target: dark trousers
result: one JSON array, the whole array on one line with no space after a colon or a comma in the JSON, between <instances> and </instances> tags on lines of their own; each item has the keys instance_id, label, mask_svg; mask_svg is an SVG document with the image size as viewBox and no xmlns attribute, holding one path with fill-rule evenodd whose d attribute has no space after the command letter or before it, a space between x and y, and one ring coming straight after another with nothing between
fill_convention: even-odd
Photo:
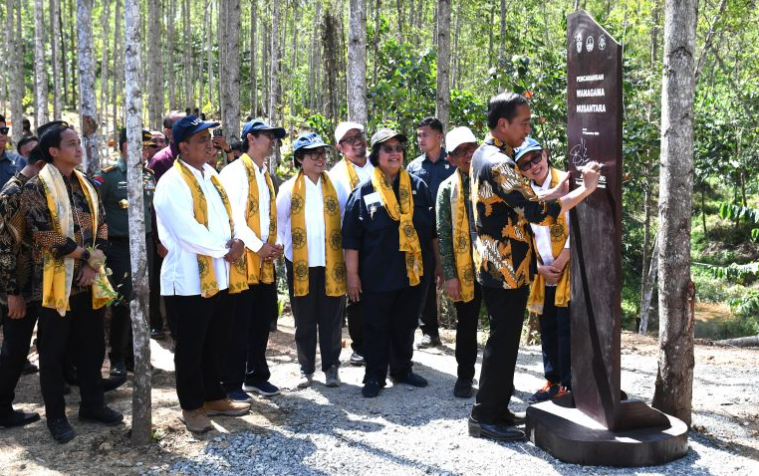
<instances>
[{"instance_id":1,"label":"dark trousers","mask_svg":"<svg viewBox=\"0 0 759 476\"><path fill-rule=\"evenodd\" d=\"M475 282L474 287L474 296L472 300L466 303L462 302L454 302L457 316L455 357L458 365L457 372L457 378L468 381L472 381L475 374L475 365L477 357L477 330L479 319L480 308L482 299L482 290L480 285Z\"/></svg>"},{"instance_id":2,"label":"dark trousers","mask_svg":"<svg viewBox=\"0 0 759 476\"><path fill-rule=\"evenodd\" d=\"M354 353L364 356L364 333L363 310L363 301L353 302L348 297L346 309L349 334L352 342L351 347Z\"/></svg>"},{"instance_id":3,"label":"dark trousers","mask_svg":"<svg viewBox=\"0 0 759 476\"><path fill-rule=\"evenodd\" d=\"M300 367L302 372L306 374L313 374L315 370L315 365L317 333L322 360L322 370L326 372L331 366L340 366L340 359L342 330L341 326L343 297L331 297L326 295L325 267L309 267L309 294L301 297L294 297L292 262L285 260L286 264L288 287L290 291L290 299L295 325L295 339Z\"/></svg>"},{"instance_id":4,"label":"dark trousers","mask_svg":"<svg viewBox=\"0 0 759 476\"><path fill-rule=\"evenodd\" d=\"M68 348L72 352L77 371L81 397L81 406L87 408L98 408L103 405L103 392L101 370L105 352L103 325L104 309L93 310L91 292L83 292L70 297L70 309L63 318L56 310L38 306L38 345L40 368L40 381L47 419L60 418L65 417L65 410L63 368Z\"/></svg>"},{"instance_id":5,"label":"dark trousers","mask_svg":"<svg viewBox=\"0 0 759 476\"><path fill-rule=\"evenodd\" d=\"M539 318L541 337L541 341L545 378L552 383L571 388L571 331L569 307L559 307L555 306L556 287L545 286L545 297L543 314Z\"/></svg>"},{"instance_id":6,"label":"dark trousers","mask_svg":"<svg viewBox=\"0 0 759 476\"><path fill-rule=\"evenodd\" d=\"M484 350L478 391L472 413L474 419L484 423L496 423L508 410L508 406L514 390L513 381L529 287L523 286L516 289L508 289L483 287L482 291L486 306L490 323L490 334Z\"/></svg>"},{"instance_id":7,"label":"dark trousers","mask_svg":"<svg viewBox=\"0 0 759 476\"><path fill-rule=\"evenodd\" d=\"M231 296L234 319L228 339L227 352L222 375L222 385L227 392L242 389L243 383L250 384L256 384L268 381L271 375L266 359L266 352L269 336L271 322L277 318L278 308L278 301L276 283L252 285L248 290Z\"/></svg>"},{"instance_id":8,"label":"dark trousers","mask_svg":"<svg viewBox=\"0 0 759 476\"><path fill-rule=\"evenodd\" d=\"M412 371L413 344L414 336L418 321L419 310L425 287L424 279L419 285L394 291L378 292L364 290L361 296L363 303L365 345L364 346L365 370L364 383L374 380L382 385L385 383L389 365L391 377L403 377Z\"/></svg>"},{"instance_id":9,"label":"dark trousers","mask_svg":"<svg viewBox=\"0 0 759 476\"><path fill-rule=\"evenodd\" d=\"M123 362L131 358L133 353L131 347L132 338L129 302L132 297L131 269L129 243L128 238L111 238L106 253L106 266L113 272L109 278L113 287L121 297L121 302L111 307L111 318L109 332L110 358L111 362Z\"/></svg>"},{"instance_id":10,"label":"dark trousers","mask_svg":"<svg viewBox=\"0 0 759 476\"><path fill-rule=\"evenodd\" d=\"M15 389L20 377L29 352L34 328L37 321L37 303L28 303L26 310L26 316L21 319L12 319L8 317L8 308L3 306L2 311L3 339L2 348L0 352L0 417L4 417L12 412L12 403L15 397Z\"/></svg>"},{"instance_id":11,"label":"dark trousers","mask_svg":"<svg viewBox=\"0 0 759 476\"><path fill-rule=\"evenodd\" d=\"M226 393L221 385L221 366L225 357L230 326L232 322L231 303L228 292L224 290L209 298L204 298L199 295L191 296L165 296L167 311L176 324L176 336L174 356L176 385L177 393L181 408L188 411L203 407L205 402L218 400L226 398Z\"/></svg>"},{"instance_id":12,"label":"dark trousers","mask_svg":"<svg viewBox=\"0 0 759 476\"><path fill-rule=\"evenodd\" d=\"M429 335L435 337L439 336L437 297L436 285L433 277L429 274L431 270L425 270L425 275L431 277L424 280L427 281L424 298L420 315L420 327L424 335Z\"/></svg>"},{"instance_id":13,"label":"dark trousers","mask_svg":"<svg viewBox=\"0 0 759 476\"><path fill-rule=\"evenodd\" d=\"M160 278L160 271L163 259L158 255L155 242L151 236L147 236L146 240L148 259L150 290L149 305L150 323L150 328L162 330L164 326L164 317L161 311Z\"/></svg>"}]
</instances>

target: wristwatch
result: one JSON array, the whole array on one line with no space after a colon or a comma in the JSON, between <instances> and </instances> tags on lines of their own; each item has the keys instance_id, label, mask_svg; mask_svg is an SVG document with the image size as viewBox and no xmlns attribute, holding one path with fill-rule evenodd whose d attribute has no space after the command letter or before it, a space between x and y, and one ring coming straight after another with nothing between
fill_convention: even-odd
<instances>
[{"instance_id":1,"label":"wristwatch","mask_svg":"<svg viewBox=\"0 0 759 476\"><path fill-rule=\"evenodd\" d=\"M87 262L90 260L91 256L91 254L89 250L88 249L84 249L84 250L81 254L81 260Z\"/></svg>"}]
</instances>

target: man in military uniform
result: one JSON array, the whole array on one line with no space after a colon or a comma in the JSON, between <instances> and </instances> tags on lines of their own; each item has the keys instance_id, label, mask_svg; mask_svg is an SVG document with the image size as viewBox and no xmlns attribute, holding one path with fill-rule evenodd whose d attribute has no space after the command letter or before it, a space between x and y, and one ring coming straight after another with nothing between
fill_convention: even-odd
<instances>
[{"instance_id":1,"label":"man in military uniform","mask_svg":"<svg viewBox=\"0 0 759 476\"><path fill-rule=\"evenodd\" d=\"M100 194L105 210L105 217L108 228L108 248L106 252L106 266L112 270L111 280L114 287L123 298L111 308L110 343L110 375L115 376L126 376L127 367L132 367L131 330L129 312L129 302L132 297L131 271L129 241L127 165L126 166L127 143L126 129L121 129L119 141L121 156L117 164L105 168L94 178L96 183L100 184ZM152 230L150 210L156 185L153 171L144 164L149 153L149 148L154 145L150 131L143 129L143 174L145 229L149 241ZM153 247L147 247L149 267L153 260Z\"/></svg>"}]
</instances>

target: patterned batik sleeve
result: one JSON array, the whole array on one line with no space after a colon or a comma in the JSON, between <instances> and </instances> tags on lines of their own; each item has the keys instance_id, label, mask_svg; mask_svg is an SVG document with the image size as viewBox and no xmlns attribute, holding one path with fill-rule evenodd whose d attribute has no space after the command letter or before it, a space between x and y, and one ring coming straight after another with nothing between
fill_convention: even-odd
<instances>
[{"instance_id":1,"label":"patterned batik sleeve","mask_svg":"<svg viewBox=\"0 0 759 476\"><path fill-rule=\"evenodd\" d=\"M561 205L558 200L543 200L538 197L526 181L505 161L493 166L491 170L492 176L496 186L495 193L509 206L528 222L544 226L555 224L561 210Z\"/></svg>"},{"instance_id":2,"label":"patterned batik sleeve","mask_svg":"<svg viewBox=\"0 0 759 476\"><path fill-rule=\"evenodd\" d=\"M13 209L14 204L10 203L9 197L5 195L0 195L0 294L11 295L16 295L20 294L19 284L16 278L16 258L18 251L17 240L12 225L15 213Z\"/></svg>"},{"instance_id":3,"label":"patterned batik sleeve","mask_svg":"<svg viewBox=\"0 0 759 476\"><path fill-rule=\"evenodd\" d=\"M64 256L76 250L78 245L74 240L63 236L54 229L50 212L48 208L44 190L41 184L38 180L32 180L25 185L22 194L22 207L26 219L27 225L31 230L34 242L37 246L51 251L58 257Z\"/></svg>"},{"instance_id":4,"label":"patterned batik sleeve","mask_svg":"<svg viewBox=\"0 0 759 476\"><path fill-rule=\"evenodd\" d=\"M452 182L447 180L441 186L438 192L436 203L436 227L439 245L440 256L445 280L456 278L457 274L453 249L453 237L451 203Z\"/></svg>"}]
</instances>

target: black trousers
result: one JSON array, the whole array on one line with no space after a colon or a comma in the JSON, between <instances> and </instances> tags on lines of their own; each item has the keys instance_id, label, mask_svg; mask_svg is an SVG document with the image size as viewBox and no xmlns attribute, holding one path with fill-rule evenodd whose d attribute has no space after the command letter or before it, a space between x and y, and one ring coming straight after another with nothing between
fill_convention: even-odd
<instances>
[{"instance_id":1,"label":"black trousers","mask_svg":"<svg viewBox=\"0 0 759 476\"><path fill-rule=\"evenodd\" d=\"M484 423L496 423L508 410L508 406L514 390L513 381L526 305L529 292L529 285L514 289L482 287L482 291L486 306L490 323L490 334L484 350L478 391L472 413L473 418Z\"/></svg>"},{"instance_id":2,"label":"black trousers","mask_svg":"<svg viewBox=\"0 0 759 476\"><path fill-rule=\"evenodd\" d=\"M569 307L555 307L556 286L545 286L544 313L539 317L543 361L545 378L552 383L571 388L571 328Z\"/></svg>"},{"instance_id":3,"label":"black trousers","mask_svg":"<svg viewBox=\"0 0 759 476\"><path fill-rule=\"evenodd\" d=\"M230 295L232 306L233 321L228 338L227 352L222 373L222 386L228 392L236 390L241 390L243 383L254 384L268 381L271 375L266 359L266 352L269 336L271 322L277 318L278 310L276 282L268 284L251 285L249 289L238 294Z\"/></svg>"},{"instance_id":4,"label":"black trousers","mask_svg":"<svg viewBox=\"0 0 759 476\"><path fill-rule=\"evenodd\" d=\"M204 298L199 295L191 296L165 296L167 311L176 324L176 337L174 354L176 387L180 405L183 410L194 410L202 407L205 402L218 400L226 398L226 393L221 385L221 366L225 358L230 327L233 320L228 292L224 290L209 298Z\"/></svg>"},{"instance_id":5,"label":"black trousers","mask_svg":"<svg viewBox=\"0 0 759 476\"><path fill-rule=\"evenodd\" d=\"M65 417L65 410L63 368L68 348L72 353L77 370L81 397L81 406L87 408L98 408L104 404L101 370L105 352L104 331L104 309L93 310L91 292L83 292L70 297L70 309L63 318L56 310L38 306L38 345L40 368L40 381L47 419L60 418Z\"/></svg>"},{"instance_id":6,"label":"black trousers","mask_svg":"<svg viewBox=\"0 0 759 476\"><path fill-rule=\"evenodd\" d=\"M341 324L343 309L343 298L327 296L325 288L325 267L309 267L309 294L301 297L294 297L292 262L285 259L290 300L295 324L295 339L300 367L302 372L306 374L314 374L315 368L317 333L322 361L322 370L326 372L331 366L340 366L340 359L342 331Z\"/></svg>"},{"instance_id":7,"label":"black trousers","mask_svg":"<svg viewBox=\"0 0 759 476\"><path fill-rule=\"evenodd\" d=\"M354 353L364 356L364 330L363 307L363 301L354 302L348 298L347 301L346 310L349 334L352 342L351 347Z\"/></svg>"},{"instance_id":8,"label":"black trousers","mask_svg":"<svg viewBox=\"0 0 759 476\"><path fill-rule=\"evenodd\" d=\"M455 357L458 365L457 372L458 378L463 380L472 381L475 375L475 365L477 357L477 330L482 297L482 289L479 283L475 282L474 287L474 298L470 301L466 303L462 302L454 302L457 316Z\"/></svg>"},{"instance_id":9,"label":"black trousers","mask_svg":"<svg viewBox=\"0 0 759 476\"><path fill-rule=\"evenodd\" d=\"M391 377L402 377L412 371L413 343L415 330L417 326L420 306L425 292L424 279L419 285L394 291L376 292L364 290L361 296L363 303L365 345L364 346L365 370L364 383L373 380L383 385L385 383L389 365Z\"/></svg>"},{"instance_id":10,"label":"black trousers","mask_svg":"<svg viewBox=\"0 0 759 476\"><path fill-rule=\"evenodd\" d=\"M15 398L15 389L21 376L22 370L27 358L35 325L37 321L37 303L29 303L26 307L26 316L21 319L12 319L8 317L8 308L4 305L0 311L2 312L3 338L2 348L0 352L0 417L4 417L12 413L12 403Z\"/></svg>"},{"instance_id":11,"label":"black trousers","mask_svg":"<svg viewBox=\"0 0 759 476\"><path fill-rule=\"evenodd\" d=\"M431 274L431 270L425 270L425 275L431 276L424 281L427 281L424 298L420 315L420 320L419 325L424 335L429 335L435 337L439 336L439 320L437 302L437 295L435 281Z\"/></svg>"},{"instance_id":12,"label":"black trousers","mask_svg":"<svg viewBox=\"0 0 759 476\"><path fill-rule=\"evenodd\" d=\"M163 260L157 253L157 245L152 237L148 235L146 242L148 253L149 279L150 283L149 311L150 317L150 329L163 329L164 325L164 317L161 311L160 278L160 271Z\"/></svg>"}]
</instances>

